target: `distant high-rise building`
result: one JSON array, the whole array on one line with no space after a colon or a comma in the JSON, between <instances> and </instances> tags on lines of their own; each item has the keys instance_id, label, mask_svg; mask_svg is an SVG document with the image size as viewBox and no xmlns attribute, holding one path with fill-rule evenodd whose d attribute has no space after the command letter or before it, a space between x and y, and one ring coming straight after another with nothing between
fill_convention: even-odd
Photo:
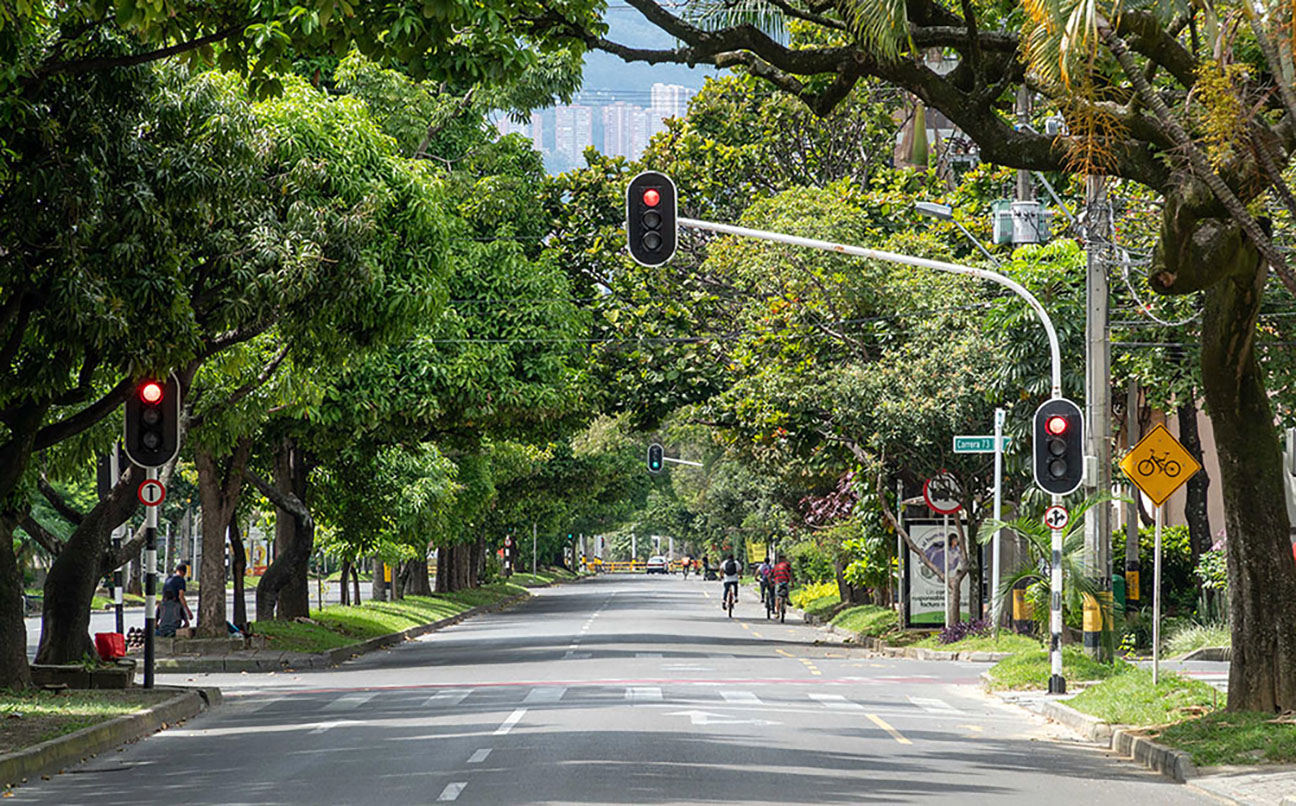
<instances>
[{"instance_id":1,"label":"distant high-rise building","mask_svg":"<svg viewBox=\"0 0 1296 806\"><path fill-rule=\"evenodd\" d=\"M593 108L581 105L555 107L555 152L565 155L573 160L579 158L586 148L593 145Z\"/></svg>"},{"instance_id":2,"label":"distant high-rise building","mask_svg":"<svg viewBox=\"0 0 1296 806\"><path fill-rule=\"evenodd\" d=\"M653 83L650 93L652 113L655 119L661 120L673 117L681 117L685 115L689 99L695 94L693 90L681 85L675 84Z\"/></svg>"},{"instance_id":3,"label":"distant high-rise building","mask_svg":"<svg viewBox=\"0 0 1296 806\"><path fill-rule=\"evenodd\" d=\"M531 115L531 137L535 150L543 153L545 152L544 141L544 117L542 112L538 110Z\"/></svg>"},{"instance_id":4,"label":"distant high-rise building","mask_svg":"<svg viewBox=\"0 0 1296 806\"><path fill-rule=\"evenodd\" d=\"M631 157L631 134L633 113L640 109L623 101L618 101L602 108L602 114L604 134L603 153L610 155Z\"/></svg>"}]
</instances>

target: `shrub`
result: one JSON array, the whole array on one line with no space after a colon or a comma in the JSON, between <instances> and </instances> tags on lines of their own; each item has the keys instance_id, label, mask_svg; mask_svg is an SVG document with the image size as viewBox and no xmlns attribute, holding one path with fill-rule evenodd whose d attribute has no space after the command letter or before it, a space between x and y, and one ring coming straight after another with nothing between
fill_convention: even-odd
<instances>
[{"instance_id":1,"label":"shrub","mask_svg":"<svg viewBox=\"0 0 1296 806\"><path fill-rule=\"evenodd\" d=\"M1188 527L1184 526L1164 526L1162 534L1162 584L1163 606L1166 610L1186 614L1191 613L1197 601L1197 577L1194 572ZM1140 602L1150 604L1152 600L1154 577L1154 527L1145 527L1140 530L1139 540L1140 584ZM1125 541L1118 539L1112 542L1114 569L1123 569L1125 565Z\"/></svg>"},{"instance_id":2,"label":"shrub","mask_svg":"<svg viewBox=\"0 0 1296 806\"><path fill-rule=\"evenodd\" d=\"M823 582L814 584L804 585L796 588L790 593L789 600L792 605L803 610L813 601L830 597L836 600L839 596L838 586L834 583Z\"/></svg>"},{"instance_id":3,"label":"shrub","mask_svg":"<svg viewBox=\"0 0 1296 806\"><path fill-rule=\"evenodd\" d=\"M985 618L969 621L964 621L942 628L937 636L940 644L951 644L972 636L986 636L990 634L990 624Z\"/></svg>"},{"instance_id":4,"label":"shrub","mask_svg":"<svg viewBox=\"0 0 1296 806\"><path fill-rule=\"evenodd\" d=\"M796 577L802 583L819 583L836 580L832 553L813 540L803 540L783 550L792 563Z\"/></svg>"}]
</instances>

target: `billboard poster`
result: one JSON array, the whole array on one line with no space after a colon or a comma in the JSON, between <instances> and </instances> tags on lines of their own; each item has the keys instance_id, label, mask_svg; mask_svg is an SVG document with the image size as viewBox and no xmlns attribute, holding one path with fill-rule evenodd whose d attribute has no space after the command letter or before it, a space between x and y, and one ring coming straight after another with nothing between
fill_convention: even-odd
<instances>
[{"instance_id":1,"label":"billboard poster","mask_svg":"<svg viewBox=\"0 0 1296 806\"><path fill-rule=\"evenodd\" d=\"M905 624L906 628L938 628L944 626L945 590L940 578L910 551L905 555ZM947 537L943 519L906 520L905 527L914 542L937 567L944 568ZM951 518L948 533L948 541L950 546L949 569L957 568L961 549L957 532ZM960 603L963 619L970 619L970 574L962 579Z\"/></svg>"}]
</instances>

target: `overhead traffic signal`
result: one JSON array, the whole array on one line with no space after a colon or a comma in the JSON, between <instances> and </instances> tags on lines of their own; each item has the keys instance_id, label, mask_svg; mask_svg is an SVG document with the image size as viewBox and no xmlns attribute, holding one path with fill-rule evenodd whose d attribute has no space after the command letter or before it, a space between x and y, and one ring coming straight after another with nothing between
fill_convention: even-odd
<instances>
[{"instance_id":1,"label":"overhead traffic signal","mask_svg":"<svg viewBox=\"0 0 1296 806\"><path fill-rule=\"evenodd\" d=\"M656 266L665 263L673 256L677 245L677 199L675 185L669 177L662 173L649 171L640 174L630 181L627 191L627 242L631 256L641 265Z\"/></svg>"},{"instance_id":2,"label":"overhead traffic signal","mask_svg":"<svg viewBox=\"0 0 1296 806\"><path fill-rule=\"evenodd\" d=\"M1070 400L1058 398L1047 401L1038 408L1034 417L1033 434L1034 475L1037 485L1047 492L1057 495L1066 495L1078 488L1082 482L1084 473L1084 427L1083 416L1078 406Z\"/></svg>"},{"instance_id":3,"label":"overhead traffic signal","mask_svg":"<svg viewBox=\"0 0 1296 806\"><path fill-rule=\"evenodd\" d=\"M650 473L659 473L663 466L663 449L660 444L654 443L649 446L648 453L648 469Z\"/></svg>"},{"instance_id":4,"label":"overhead traffic signal","mask_svg":"<svg viewBox=\"0 0 1296 806\"><path fill-rule=\"evenodd\" d=\"M164 465L177 454L179 446L179 425L180 403L179 384L173 375L164 380L145 379L136 386L133 394L128 397L125 406L124 448L131 461L144 468L155 468Z\"/></svg>"}]
</instances>

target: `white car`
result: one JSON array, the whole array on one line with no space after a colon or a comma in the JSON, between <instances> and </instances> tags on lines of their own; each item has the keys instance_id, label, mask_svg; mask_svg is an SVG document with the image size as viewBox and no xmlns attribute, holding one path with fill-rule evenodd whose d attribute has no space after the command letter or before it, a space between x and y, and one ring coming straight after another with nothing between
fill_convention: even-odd
<instances>
[{"instance_id":1,"label":"white car","mask_svg":"<svg viewBox=\"0 0 1296 806\"><path fill-rule=\"evenodd\" d=\"M656 573L665 574L669 573L669 566L664 556L657 555L649 558L646 565L646 573L651 574Z\"/></svg>"}]
</instances>

